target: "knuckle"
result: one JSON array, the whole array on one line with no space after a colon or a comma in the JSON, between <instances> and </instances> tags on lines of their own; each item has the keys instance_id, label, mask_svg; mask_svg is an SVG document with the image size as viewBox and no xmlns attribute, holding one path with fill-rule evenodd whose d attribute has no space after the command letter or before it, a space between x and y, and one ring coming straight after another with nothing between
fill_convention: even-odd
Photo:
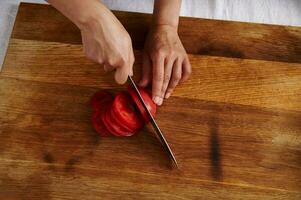
<instances>
[{"instance_id":1,"label":"knuckle","mask_svg":"<svg viewBox=\"0 0 301 200\"><path fill-rule=\"evenodd\" d=\"M108 59L108 64L115 67L119 66L123 66L126 62L124 58L122 56L118 56L118 58L115 57L111 58Z\"/></svg>"},{"instance_id":2,"label":"knuckle","mask_svg":"<svg viewBox=\"0 0 301 200\"><path fill-rule=\"evenodd\" d=\"M168 88L166 92L166 93L170 93L170 95L173 91L174 87L172 88Z\"/></svg>"},{"instance_id":3,"label":"knuckle","mask_svg":"<svg viewBox=\"0 0 301 200\"><path fill-rule=\"evenodd\" d=\"M157 52L152 52L150 55L151 59L153 60L157 60L159 57Z\"/></svg>"},{"instance_id":4,"label":"knuckle","mask_svg":"<svg viewBox=\"0 0 301 200\"><path fill-rule=\"evenodd\" d=\"M119 41L123 41L128 44L131 43L131 39L130 35L126 32L123 33L125 34L121 34L123 35L119 38L122 39Z\"/></svg>"},{"instance_id":5,"label":"knuckle","mask_svg":"<svg viewBox=\"0 0 301 200\"><path fill-rule=\"evenodd\" d=\"M159 82L163 81L163 76L161 75L157 75L153 77L153 81L155 82Z\"/></svg>"},{"instance_id":6,"label":"knuckle","mask_svg":"<svg viewBox=\"0 0 301 200\"><path fill-rule=\"evenodd\" d=\"M109 65L114 66L115 66L115 61L112 59L108 59L107 62Z\"/></svg>"},{"instance_id":7,"label":"knuckle","mask_svg":"<svg viewBox=\"0 0 301 200\"><path fill-rule=\"evenodd\" d=\"M103 64L104 62L104 61L100 56L99 58L98 56L97 61L99 64Z\"/></svg>"},{"instance_id":8,"label":"knuckle","mask_svg":"<svg viewBox=\"0 0 301 200\"><path fill-rule=\"evenodd\" d=\"M175 74L172 79L172 81L176 83L181 79L181 75L177 74Z\"/></svg>"},{"instance_id":9,"label":"knuckle","mask_svg":"<svg viewBox=\"0 0 301 200\"><path fill-rule=\"evenodd\" d=\"M168 57L171 58L173 58L177 56L177 54L174 50L170 50L168 53Z\"/></svg>"},{"instance_id":10,"label":"knuckle","mask_svg":"<svg viewBox=\"0 0 301 200\"><path fill-rule=\"evenodd\" d=\"M89 51L85 50L85 54L88 59L93 60L94 56L93 58L93 54Z\"/></svg>"},{"instance_id":11,"label":"knuckle","mask_svg":"<svg viewBox=\"0 0 301 200\"><path fill-rule=\"evenodd\" d=\"M130 35L127 33L125 37L125 41L127 41L130 45L132 42Z\"/></svg>"},{"instance_id":12,"label":"knuckle","mask_svg":"<svg viewBox=\"0 0 301 200\"><path fill-rule=\"evenodd\" d=\"M131 62L133 65L135 61L135 57L133 56L131 56Z\"/></svg>"},{"instance_id":13,"label":"knuckle","mask_svg":"<svg viewBox=\"0 0 301 200\"><path fill-rule=\"evenodd\" d=\"M158 60L158 59L162 58L165 54L162 50L160 50L153 52L151 55L152 59Z\"/></svg>"},{"instance_id":14,"label":"knuckle","mask_svg":"<svg viewBox=\"0 0 301 200\"><path fill-rule=\"evenodd\" d=\"M161 45L157 43L155 43L155 46L154 44L153 49L157 52L162 51L162 45Z\"/></svg>"},{"instance_id":15,"label":"knuckle","mask_svg":"<svg viewBox=\"0 0 301 200\"><path fill-rule=\"evenodd\" d=\"M191 67L188 67L188 69L186 71L187 76L190 76L192 72Z\"/></svg>"},{"instance_id":16,"label":"knuckle","mask_svg":"<svg viewBox=\"0 0 301 200\"><path fill-rule=\"evenodd\" d=\"M166 81L170 80L171 76L169 74L165 74L164 77L165 82Z\"/></svg>"},{"instance_id":17,"label":"knuckle","mask_svg":"<svg viewBox=\"0 0 301 200\"><path fill-rule=\"evenodd\" d=\"M152 94L153 92L154 96L160 96L161 94L161 89L157 88L154 88Z\"/></svg>"},{"instance_id":18,"label":"knuckle","mask_svg":"<svg viewBox=\"0 0 301 200\"><path fill-rule=\"evenodd\" d=\"M126 63L126 59L122 57L119 58L117 63L119 64L117 65L122 65L122 66Z\"/></svg>"}]
</instances>

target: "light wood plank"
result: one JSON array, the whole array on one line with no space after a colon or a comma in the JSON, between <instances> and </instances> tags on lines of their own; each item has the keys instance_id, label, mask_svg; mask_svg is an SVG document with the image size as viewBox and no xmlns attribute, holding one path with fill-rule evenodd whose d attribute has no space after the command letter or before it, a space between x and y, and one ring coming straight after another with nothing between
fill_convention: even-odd
<instances>
[{"instance_id":1,"label":"light wood plank","mask_svg":"<svg viewBox=\"0 0 301 200\"><path fill-rule=\"evenodd\" d=\"M210 101L247 105L277 109L283 109L301 111L301 64L295 63L275 62L244 59L228 58L207 56L189 55L193 70L190 80L176 89L174 96L178 96ZM105 76L101 66L90 61L84 56L81 45L77 45L49 42L43 42L27 40L12 39L9 47L1 76L18 78L19 79L39 81L43 82L60 83L93 87L114 88L122 88L125 86L118 86L114 81L112 75ZM135 77L138 81L141 71L141 55L140 51L136 51Z\"/></svg>"}]
</instances>

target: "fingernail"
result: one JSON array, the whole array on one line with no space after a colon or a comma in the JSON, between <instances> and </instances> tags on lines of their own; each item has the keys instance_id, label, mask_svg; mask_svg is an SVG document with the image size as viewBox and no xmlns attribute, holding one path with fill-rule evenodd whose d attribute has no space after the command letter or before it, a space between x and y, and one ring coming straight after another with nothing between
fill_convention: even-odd
<instances>
[{"instance_id":1,"label":"fingernail","mask_svg":"<svg viewBox=\"0 0 301 200\"><path fill-rule=\"evenodd\" d=\"M160 98L159 104L157 105L161 106L163 102L163 98Z\"/></svg>"},{"instance_id":2,"label":"fingernail","mask_svg":"<svg viewBox=\"0 0 301 200\"><path fill-rule=\"evenodd\" d=\"M171 93L167 92L169 93L166 93L165 98L168 99L170 97Z\"/></svg>"},{"instance_id":3,"label":"fingernail","mask_svg":"<svg viewBox=\"0 0 301 200\"><path fill-rule=\"evenodd\" d=\"M159 105L160 101L160 97L157 97L157 96L153 98L153 100L155 104Z\"/></svg>"}]
</instances>

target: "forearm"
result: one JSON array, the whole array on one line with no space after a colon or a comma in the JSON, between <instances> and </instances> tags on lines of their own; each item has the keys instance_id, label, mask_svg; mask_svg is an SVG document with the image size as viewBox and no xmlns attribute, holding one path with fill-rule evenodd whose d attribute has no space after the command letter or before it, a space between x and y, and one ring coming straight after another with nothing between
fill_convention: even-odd
<instances>
[{"instance_id":1,"label":"forearm","mask_svg":"<svg viewBox=\"0 0 301 200\"><path fill-rule=\"evenodd\" d=\"M176 28L178 27L180 10L181 4L181 0L155 0L153 18L153 24L156 25L168 25L172 26Z\"/></svg>"},{"instance_id":2,"label":"forearm","mask_svg":"<svg viewBox=\"0 0 301 200\"><path fill-rule=\"evenodd\" d=\"M98 0L88 0L82 1L84 0L47 0L50 4L58 10L69 19L76 25L81 29L87 25L89 23L93 23L94 19L98 18L102 18L108 13L108 9Z\"/></svg>"}]
</instances>

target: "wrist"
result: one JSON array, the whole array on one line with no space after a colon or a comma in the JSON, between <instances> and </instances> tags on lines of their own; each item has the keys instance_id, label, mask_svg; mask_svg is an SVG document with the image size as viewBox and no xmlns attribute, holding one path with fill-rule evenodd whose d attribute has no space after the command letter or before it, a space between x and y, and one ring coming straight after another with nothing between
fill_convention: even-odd
<instances>
[{"instance_id":1,"label":"wrist","mask_svg":"<svg viewBox=\"0 0 301 200\"><path fill-rule=\"evenodd\" d=\"M96 18L97 20L98 15L99 15L106 9L105 7L100 1L96 0L84 0L86 1L78 0L47 0L50 4L58 10L76 25L81 30L88 26L91 21L95 21Z\"/></svg>"},{"instance_id":2,"label":"wrist","mask_svg":"<svg viewBox=\"0 0 301 200\"><path fill-rule=\"evenodd\" d=\"M159 23L153 23L152 28L153 29L166 28L171 29L177 31L178 30L178 26L173 24L169 24Z\"/></svg>"},{"instance_id":3,"label":"wrist","mask_svg":"<svg viewBox=\"0 0 301 200\"><path fill-rule=\"evenodd\" d=\"M88 30L89 30L92 28L101 21L105 21L104 18L106 18L107 13L110 12L102 3L98 2L96 2L96 5L92 5L88 8L82 9L80 12L80 14L76 15L73 21L76 25L81 31Z\"/></svg>"},{"instance_id":4,"label":"wrist","mask_svg":"<svg viewBox=\"0 0 301 200\"><path fill-rule=\"evenodd\" d=\"M167 25L171 27L178 28L179 21L179 17L181 2L181 0L155 0L153 16L152 25L154 26Z\"/></svg>"},{"instance_id":5,"label":"wrist","mask_svg":"<svg viewBox=\"0 0 301 200\"><path fill-rule=\"evenodd\" d=\"M168 20L163 19L159 19L155 16L152 23L153 27L157 27L164 26L172 28L177 30L178 29L179 17L174 18L173 20L167 19Z\"/></svg>"}]
</instances>

